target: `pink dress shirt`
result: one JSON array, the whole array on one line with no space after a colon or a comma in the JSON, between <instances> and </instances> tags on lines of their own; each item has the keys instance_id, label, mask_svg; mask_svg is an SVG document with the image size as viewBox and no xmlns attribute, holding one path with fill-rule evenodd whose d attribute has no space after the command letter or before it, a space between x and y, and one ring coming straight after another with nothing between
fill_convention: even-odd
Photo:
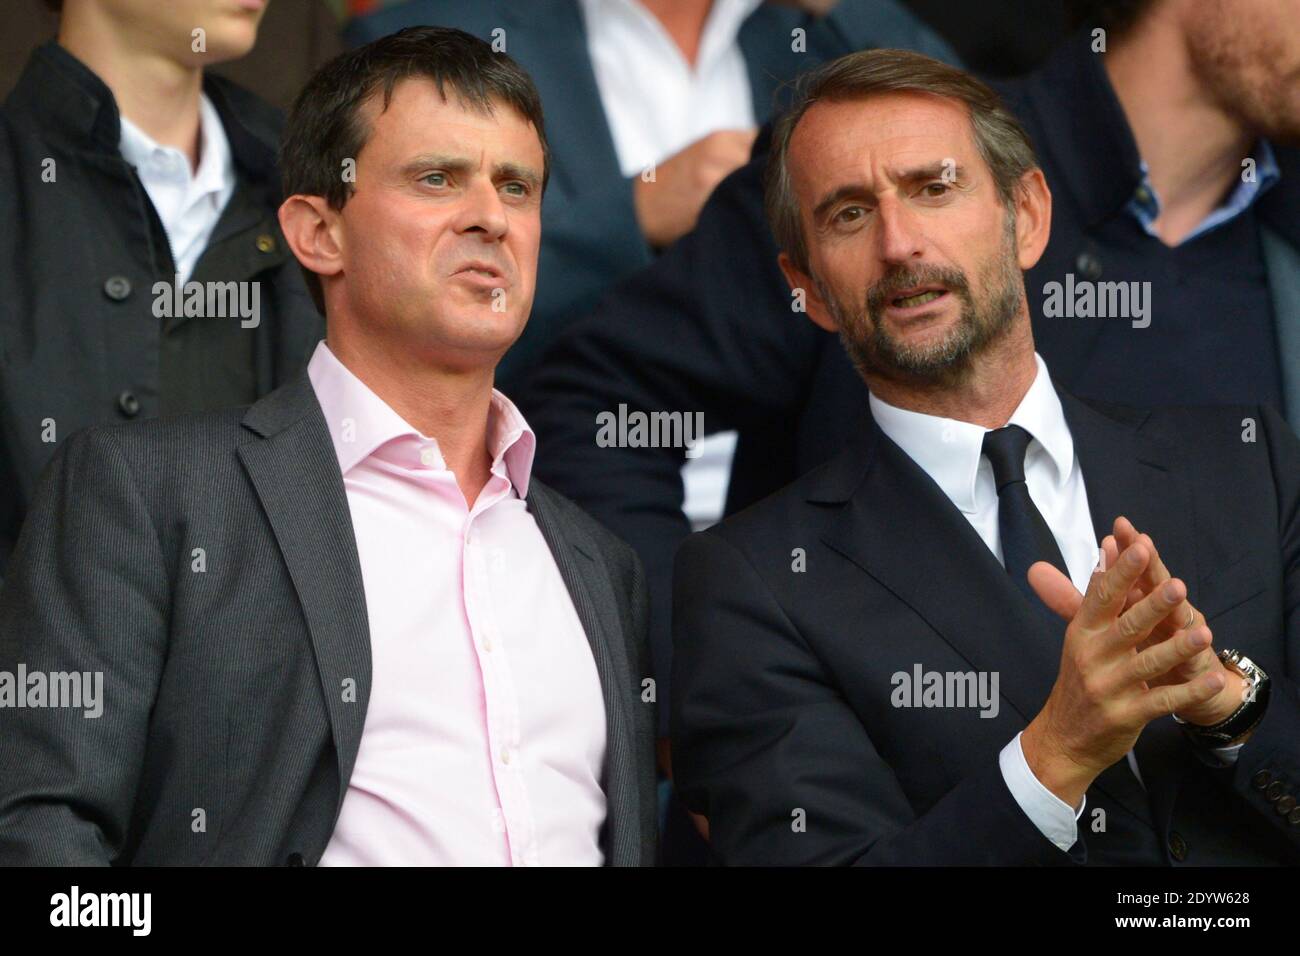
<instances>
[{"instance_id":1,"label":"pink dress shirt","mask_svg":"<svg viewBox=\"0 0 1300 956\"><path fill-rule=\"evenodd\" d=\"M607 812L601 782L606 743L605 708L591 648L554 559L525 502L536 438L514 405L501 393L493 391L488 429L491 477L471 509L433 439L424 437L358 379L320 342L307 369L337 452L355 534L367 604L372 662L372 688L359 750L337 824L319 865L599 865L604 861L598 837Z\"/></svg>"}]
</instances>

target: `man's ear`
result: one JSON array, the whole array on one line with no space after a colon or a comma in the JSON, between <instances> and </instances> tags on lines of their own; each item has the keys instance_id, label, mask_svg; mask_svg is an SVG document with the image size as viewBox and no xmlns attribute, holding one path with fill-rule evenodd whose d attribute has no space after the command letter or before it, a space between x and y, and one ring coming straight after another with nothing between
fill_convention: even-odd
<instances>
[{"instance_id":1,"label":"man's ear","mask_svg":"<svg viewBox=\"0 0 1300 956\"><path fill-rule=\"evenodd\" d=\"M293 254L305 268L320 275L336 275L342 271L342 251L338 231L338 214L322 196L296 194L286 199L279 208L278 215L281 228Z\"/></svg>"},{"instance_id":2,"label":"man's ear","mask_svg":"<svg viewBox=\"0 0 1300 956\"><path fill-rule=\"evenodd\" d=\"M785 252L780 252L778 259L778 263L792 291L792 304L802 300L803 309L814 324L829 332L836 333L840 330L830 310L820 295L812 278L801 270Z\"/></svg>"},{"instance_id":3,"label":"man's ear","mask_svg":"<svg viewBox=\"0 0 1300 956\"><path fill-rule=\"evenodd\" d=\"M1016 191L1016 235L1018 262L1021 270L1026 271L1036 265L1044 251L1050 235L1052 204L1052 198L1041 169L1035 168L1022 175Z\"/></svg>"}]
</instances>

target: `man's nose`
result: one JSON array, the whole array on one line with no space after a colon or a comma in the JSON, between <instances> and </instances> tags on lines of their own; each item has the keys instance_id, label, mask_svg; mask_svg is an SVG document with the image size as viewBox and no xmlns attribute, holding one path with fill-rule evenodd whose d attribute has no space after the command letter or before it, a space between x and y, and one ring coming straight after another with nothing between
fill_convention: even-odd
<instances>
[{"instance_id":1,"label":"man's nose","mask_svg":"<svg viewBox=\"0 0 1300 956\"><path fill-rule=\"evenodd\" d=\"M877 240L881 262L889 264L898 264L922 257L924 253L924 239L921 225L914 213L904 203L892 198L883 198L877 208Z\"/></svg>"},{"instance_id":2,"label":"man's nose","mask_svg":"<svg viewBox=\"0 0 1300 956\"><path fill-rule=\"evenodd\" d=\"M456 231L462 233L482 233L484 239L497 240L505 235L508 225L506 210L496 185L485 179L476 179L466 191L456 222Z\"/></svg>"}]
</instances>

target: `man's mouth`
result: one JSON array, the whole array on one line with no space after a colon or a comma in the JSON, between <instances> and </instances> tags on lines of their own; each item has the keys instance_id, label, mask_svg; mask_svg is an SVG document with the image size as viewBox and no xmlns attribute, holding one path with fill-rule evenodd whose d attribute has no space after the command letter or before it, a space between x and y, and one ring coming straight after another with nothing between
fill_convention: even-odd
<instances>
[{"instance_id":1,"label":"man's mouth","mask_svg":"<svg viewBox=\"0 0 1300 956\"><path fill-rule=\"evenodd\" d=\"M501 271L497 269L489 264L480 262L473 262L465 264L453 274L460 274L465 273L479 276L490 279L499 279L503 277Z\"/></svg>"},{"instance_id":2,"label":"man's mouth","mask_svg":"<svg viewBox=\"0 0 1300 956\"><path fill-rule=\"evenodd\" d=\"M911 308L922 305L937 299L945 295L947 290L930 288L917 291L909 291L890 300L892 306L903 308Z\"/></svg>"}]
</instances>

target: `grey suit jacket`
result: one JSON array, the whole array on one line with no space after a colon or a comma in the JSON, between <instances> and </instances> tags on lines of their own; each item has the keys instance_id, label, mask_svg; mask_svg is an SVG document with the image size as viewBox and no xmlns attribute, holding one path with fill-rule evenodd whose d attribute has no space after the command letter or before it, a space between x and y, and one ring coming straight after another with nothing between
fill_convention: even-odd
<instances>
[{"instance_id":1,"label":"grey suit jacket","mask_svg":"<svg viewBox=\"0 0 1300 956\"><path fill-rule=\"evenodd\" d=\"M101 715L86 707L0 707L0 864L158 864L315 865L334 829L358 750L371 688L371 663L365 595L344 486L320 406L305 374L248 408L85 430L65 442L42 478L0 594L0 674L69 673L102 674ZM526 502L553 554L590 641L603 692L609 738L603 782L609 808L601 839L608 864L652 864L655 844L654 705L642 701L642 681L649 673L643 576L635 553L562 496L533 480Z\"/></svg>"}]
</instances>

